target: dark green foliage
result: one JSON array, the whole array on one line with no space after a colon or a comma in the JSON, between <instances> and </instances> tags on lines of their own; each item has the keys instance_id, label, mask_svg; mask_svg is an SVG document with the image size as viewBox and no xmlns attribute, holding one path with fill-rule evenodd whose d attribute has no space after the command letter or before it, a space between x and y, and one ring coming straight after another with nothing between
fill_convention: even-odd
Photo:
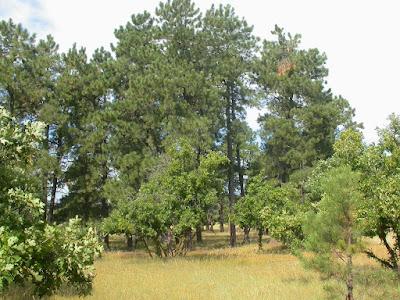
<instances>
[{"instance_id":1,"label":"dark green foliage","mask_svg":"<svg viewBox=\"0 0 400 300\"><path fill-rule=\"evenodd\" d=\"M254 100L254 94L251 87L250 77L255 56L257 39L252 33L253 28L247 24L245 20L238 17L235 13L234 9L229 5L224 6L220 5L218 8L213 6L206 13L204 19L203 34L209 43L207 57L208 63L212 76L219 88L219 92L220 102L223 108L223 113L220 118L224 134L223 141L226 148L226 155L229 161L227 173L227 178L229 214L233 216L235 201L235 191L238 186L235 180L236 174L236 170L239 178L239 186L243 187L243 170L240 165L241 161L241 150L243 142L240 138L241 121L245 118L245 108L253 104ZM232 247L236 245L236 231L234 221L229 219L230 235L230 244ZM241 195L245 194L242 188ZM236 146L236 156L234 152Z\"/></svg>"},{"instance_id":2,"label":"dark green foliage","mask_svg":"<svg viewBox=\"0 0 400 300\"><path fill-rule=\"evenodd\" d=\"M276 36L276 41L265 41L260 59L256 66L257 81L266 94L266 105L268 112L260 118L262 130L261 135L265 153L265 170L268 175L278 178L281 182L287 182L293 171L312 166L314 162L330 157L333 153L333 145L338 129L342 126L346 127L359 126L351 121L354 113L345 99L333 96L331 91L325 87L328 71L325 65L327 57L316 49L300 50L300 35L287 34L277 25L272 33Z\"/></svg>"},{"instance_id":3,"label":"dark green foliage","mask_svg":"<svg viewBox=\"0 0 400 300\"><path fill-rule=\"evenodd\" d=\"M52 89L54 80L53 73L57 56L57 46L51 36L37 42L35 35L30 34L21 24L16 24L10 19L9 21L0 21L0 68L1 72L0 79L0 104L8 109L12 115L21 118L35 118L40 112L42 105L52 97Z\"/></svg>"}]
</instances>

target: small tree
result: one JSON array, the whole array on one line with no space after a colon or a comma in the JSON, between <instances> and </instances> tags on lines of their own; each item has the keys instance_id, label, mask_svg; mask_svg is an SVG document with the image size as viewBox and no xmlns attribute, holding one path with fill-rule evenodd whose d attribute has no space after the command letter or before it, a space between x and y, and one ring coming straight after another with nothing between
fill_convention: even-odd
<instances>
[{"instance_id":1,"label":"small tree","mask_svg":"<svg viewBox=\"0 0 400 300\"><path fill-rule=\"evenodd\" d=\"M246 229L255 228L258 232L258 244L259 250L262 250L262 238L265 227L264 228L263 220L261 217L261 211L266 205L267 198L265 194L269 193L268 192L269 185L264 183L260 175L251 180L248 187L248 192L246 196L240 199L236 205L235 210L235 218L238 223L241 227L245 229L245 233L244 242L250 243L250 240Z\"/></svg>"},{"instance_id":2,"label":"small tree","mask_svg":"<svg viewBox=\"0 0 400 300\"><path fill-rule=\"evenodd\" d=\"M300 202L300 197L301 195L298 189L289 184L284 184L282 185L278 185L272 186L268 194L268 200L266 205L261 212L264 227L268 229L270 235L281 242L286 246L293 248L297 247L303 239L302 223L305 211L308 206Z\"/></svg>"},{"instance_id":3,"label":"small tree","mask_svg":"<svg viewBox=\"0 0 400 300\"><path fill-rule=\"evenodd\" d=\"M362 208L363 229L366 235L370 237L378 236L388 252L388 258L382 258L377 253L372 250L366 250L367 255L381 263L384 266L395 271L400 277L400 167L400 117L391 114L390 119L390 123L388 127L379 131L380 139L378 144L369 147L364 153L359 160L359 168L364 176L362 176L362 190L365 195Z\"/></svg>"},{"instance_id":4,"label":"small tree","mask_svg":"<svg viewBox=\"0 0 400 300\"><path fill-rule=\"evenodd\" d=\"M353 130L348 130L342 133L339 139L334 145L335 153L332 160L327 162L327 167L331 167L334 165L346 164L362 174L360 182L360 189L364 196L360 210L360 216L363 232L366 236L379 238L386 249L388 254L388 258L381 257L371 249L365 251L368 256L380 262L383 266L393 270L400 275L400 200L400 173L399 169L400 161L400 118L394 114L389 117L390 123L387 128L379 130L379 142L375 145L371 145L367 147L362 143L362 134Z\"/></svg>"},{"instance_id":5,"label":"small tree","mask_svg":"<svg viewBox=\"0 0 400 300\"><path fill-rule=\"evenodd\" d=\"M136 198L132 202L132 219L134 232L145 244L149 251L147 240L151 240L155 246L155 252L157 256L165 256L184 255L190 247L194 230L201 225L210 207L217 204L218 195L222 193L223 185L222 169L227 163L226 157L216 152L211 152L206 155L200 156L200 162L198 162L196 153L190 143L185 140L180 140L168 149L167 155L160 159L160 163L146 184L142 186Z\"/></svg>"},{"instance_id":6,"label":"small tree","mask_svg":"<svg viewBox=\"0 0 400 300\"><path fill-rule=\"evenodd\" d=\"M127 250L133 250L134 246L134 242L133 238L134 232L132 221L132 205L127 201L120 200L109 216L102 221L101 226L101 230L104 237L105 243L108 249L110 248L109 243L109 235L114 234L124 234L126 238L127 246Z\"/></svg>"},{"instance_id":7,"label":"small tree","mask_svg":"<svg viewBox=\"0 0 400 300\"><path fill-rule=\"evenodd\" d=\"M362 199L362 195L358 190L360 177L347 166L342 166L331 169L327 172L321 183L323 194L321 201L317 204L315 213L310 213L306 219L304 228L306 236L305 244L305 248L314 254L308 258L303 258L307 266L312 267L328 277L334 277L345 282L347 287L347 292L346 299L349 300L353 299L353 256L356 252L361 250L360 239L360 227L358 221L358 207Z\"/></svg>"},{"instance_id":8,"label":"small tree","mask_svg":"<svg viewBox=\"0 0 400 300\"><path fill-rule=\"evenodd\" d=\"M236 207L236 218L239 224L244 227L257 228L259 249L262 250L262 237L266 228L270 236L280 241L287 246L293 246L303 239L302 224L302 220L306 206L300 203L300 194L298 190L289 184L280 184L276 181L264 181L261 176L257 176L250 182L247 195L239 201Z\"/></svg>"}]
</instances>

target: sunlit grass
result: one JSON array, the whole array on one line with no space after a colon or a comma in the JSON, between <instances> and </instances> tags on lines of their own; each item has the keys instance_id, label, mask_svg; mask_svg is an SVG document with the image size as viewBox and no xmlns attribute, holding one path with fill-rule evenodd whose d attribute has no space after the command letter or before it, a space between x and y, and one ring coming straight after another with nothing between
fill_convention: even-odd
<instances>
[{"instance_id":1,"label":"sunlit grass","mask_svg":"<svg viewBox=\"0 0 400 300\"><path fill-rule=\"evenodd\" d=\"M92 294L87 299L221 299L297 299L343 299L343 285L333 281L322 281L317 273L304 269L298 259L276 241L264 239L264 251L258 251L254 235L252 244L228 249L228 233L217 233L204 232L204 243L198 245L185 257L166 259L150 259L140 244L135 252L122 251L125 247L122 236L111 238L113 251L105 253L96 263L96 274ZM392 299L400 299L400 284L398 278L391 273L379 267L375 262L363 255L357 255L354 261L356 266L355 299L359 300ZM366 240L366 245L383 257L386 251L376 239ZM26 290L18 288L11 291L4 299L27 299ZM61 295L52 296L52 300L69 299L82 299L67 290ZM242 236L238 235L238 241L242 241Z\"/></svg>"},{"instance_id":2,"label":"sunlit grass","mask_svg":"<svg viewBox=\"0 0 400 300\"><path fill-rule=\"evenodd\" d=\"M326 299L328 293L323 289L330 284L335 287L335 283L321 281L317 273L305 271L298 259L283 249L279 243L272 241L265 245L264 250L260 254L255 243L231 249L223 246L227 245L228 239L227 233L204 233L205 242L189 253L187 257L168 259L150 259L142 249L134 252L109 252L96 262L96 277L92 294L88 299L298 299ZM400 290L392 285L382 284L381 275L369 278L370 269L380 270L375 263L363 255L359 255L355 261L361 272L365 272L365 285L356 287L355 293L356 299L400 299ZM368 241L371 246L384 254L384 249L375 241ZM76 299L70 295L53 297L55 299Z\"/></svg>"}]
</instances>

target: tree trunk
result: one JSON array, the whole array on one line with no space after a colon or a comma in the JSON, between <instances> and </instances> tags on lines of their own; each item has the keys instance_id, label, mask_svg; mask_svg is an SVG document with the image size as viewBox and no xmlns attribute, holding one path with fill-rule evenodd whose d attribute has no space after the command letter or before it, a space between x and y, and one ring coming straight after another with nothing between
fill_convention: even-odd
<instances>
[{"instance_id":1,"label":"tree trunk","mask_svg":"<svg viewBox=\"0 0 400 300\"><path fill-rule=\"evenodd\" d=\"M202 241L202 226L200 225L196 227L196 239L197 243L202 243L203 239Z\"/></svg>"},{"instance_id":2,"label":"tree trunk","mask_svg":"<svg viewBox=\"0 0 400 300\"><path fill-rule=\"evenodd\" d=\"M213 226L214 225L214 221L211 213L210 212L207 216L207 231L215 232L214 231Z\"/></svg>"},{"instance_id":3,"label":"tree trunk","mask_svg":"<svg viewBox=\"0 0 400 300\"><path fill-rule=\"evenodd\" d=\"M42 183L42 201L44 205L44 213L43 218L45 222L47 220L48 198L47 200L48 194L48 176L47 172L43 174Z\"/></svg>"},{"instance_id":4,"label":"tree trunk","mask_svg":"<svg viewBox=\"0 0 400 300\"><path fill-rule=\"evenodd\" d=\"M380 238L384 245L386 249L389 254L389 260L391 264L391 268L395 271L400 270L400 264L398 264L398 256L396 252L389 243L387 239L387 237L385 233L380 234Z\"/></svg>"},{"instance_id":5,"label":"tree trunk","mask_svg":"<svg viewBox=\"0 0 400 300\"><path fill-rule=\"evenodd\" d=\"M237 168L239 177L240 193L241 197L244 197L245 195L244 182L244 177L243 170L241 162L240 151L240 145L241 144L237 143L236 148L236 152Z\"/></svg>"},{"instance_id":6,"label":"tree trunk","mask_svg":"<svg viewBox=\"0 0 400 300\"><path fill-rule=\"evenodd\" d=\"M168 255L172 257L173 255L174 257L175 252L173 246L173 234L171 229L169 229L167 233L167 243Z\"/></svg>"},{"instance_id":7,"label":"tree trunk","mask_svg":"<svg viewBox=\"0 0 400 300\"><path fill-rule=\"evenodd\" d=\"M45 222L47 219L48 199L48 176L49 176L48 172L43 170L42 187L42 201L44 205L44 215L43 217ZM48 142L49 132L49 125L47 125L45 131L45 138L43 142L43 147L47 154L49 151L49 146Z\"/></svg>"},{"instance_id":8,"label":"tree trunk","mask_svg":"<svg viewBox=\"0 0 400 300\"><path fill-rule=\"evenodd\" d=\"M134 245L133 238L132 234L126 234L127 248L128 251L132 251L134 249Z\"/></svg>"},{"instance_id":9,"label":"tree trunk","mask_svg":"<svg viewBox=\"0 0 400 300\"><path fill-rule=\"evenodd\" d=\"M52 181L51 193L49 207L48 212L48 216L47 218L49 223L52 223L54 220L54 210L56 201L56 197L57 189L59 182L59 178L57 177L57 173L55 169L53 172ZM62 141L60 137L58 137L57 140L57 158L58 166L59 164L60 166L62 157L61 152Z\"/></svg>"},{"instance_id":10,"label":"tree trunk","mask_svg":"<svg viewBox=\"0 0 400 300\"><path fill-rule=\"evenodd\" d=\"M157 256L161 258L162 256L162 249L159 237L154 238L153 240L155 247L155 252Z\"/></svg>"},{"instance_id":11,"label":"tree trunk","mask_svg":"<svg viewBox=\"0 0 400 300\"><path fill-rule=\"evenodd\" d=\"M258 229L258 250L261 251L263 249L262 240L264 229L260 228L262 229Z\"/></svg>"},{"instance_id":12,"label":"tree trunk","mask_svg":"<svg viewBox=\"0 0 400 300\"><path fill-rule=\"evenodd\" d=\"M106 198L102 196L101 201L101 214L102 218L105 218L109 216L109 205ZM102 165L103 169L103 173L101 177L101 181L100 186L103 187L104 187L108 177L108 171L106 163L105 163Z\"/></svg>"},{"instance_id":13,"label":"tree trunk","mask_svg":"<svg viewBox=\"0 0 400 300\"><path fill-rule=\"evenodd\" d=\"M53 174L51 190L51 194L49 206L48 211L47 219L48 223L53 223L54 217L54 210L56 198L57 187L58 183L58 179L56 173L54 172Z\"/></svg>"},{"instance_id":14,"label":"tree trunk","mask_svg":"<svg viewBox=\"0 0 400 300\"><path fill-rule=\"evenodd\" d=\"M353 300L353 271L352 254L348 252L347 256L346 269L347 267L347 276L346 281L347 291L346 300ZM352 228L350 227L347 234L347 251L349 251L351 248L353 241L353 239Z\"/></svg>"},{"instance_id":15,"label":"tree trunk","mask_svg":"<svg viewBox=\"0 0 400 300\"><path fill-rule=\"evenodd\" d=\"M232 121L234 117L234 101L232 96L230 84L227 87L228 96L227 99L226 113L227 141L227 157L229 161L228 172L228 190L229 208L229 212L231 216L234 211L235 196L234 193L234 168L233 145L233 140L232 133L233 135ZM233 222L230 217L229 223L230 233L230 246L235 248L236 244L236 228Z\"/></svg>"},{"instance_id":16,"label":"tree trunk","mask_svg":"<svg viewBox=\"0 0 400 300\"><path fill-rule=\"evenodd\" d=\"M250 234L250 228L247 226L245 226L243 230L244 234L243 244L250 244L250 237L249 232Z\"/></svg>"},{"instance_id":17,"label":"tree trunk","mask_svg":"<svg viewBox=\"0 0 400 300\"><path fill-rule=\"evenodd\" d=\"M14 114L14 108L15 98L13 90L9 85L7 89L9 96L9 109L11 116L15 117Z\"/></svg>"},{"instance_id":18,"label":"tree trunk","mask_svg":"<svg viewBox=\"0 0 400 300\"><path fill-rule=\"evenodd\" d=\"M220 204L219 215L220 231L220 232L224 232L224 207L223 200L221 200Z\"/></svg>"},{"instance_id":19,"label":"tree trunk","mask_svg":"<svg viewBox=\"0 0 400 300\"><path fill-rule=\"evenodd\" d=\"M148 245L146 241L147 240L143 238L143 242L148 253L151 258L153 258L153 256Z\"/></svg>"},{"instance_id":20,"label":"tree trunk","mask_svg":"<svg viewBox=\"0 0 400 300\"><path fill-rule=\"evenodd\" d=\"M349 255L348 258L347 265L348 271L347 278L346 282L347 290L346 300L354 300L353 295L353 282L352 263L352 255Z\"/></svg>"},{"instance_id":21,"label":"tree trunk","mask_svg":"<svg viewBox=\"0 0 400 300\"><path fill-rule=\"evenodd\" d=\"M106 234L104 237L104 244L106 245L106 249L109 250L110 250L109 235L110 234Z\"/></svg>"},{"instance_id":22,"label":"tree trunk","mask_svg":"<svg viewBox=\"0 0 400 300\"><path fill-rule=\"evenodd\" d=\"M230 229L230 245L231 247L235 247L236 245L236 227L234 223L230 221L229 227Z\"/></svg>"},{"instance_id":23,"label":"tree trunk","mask_svg":"<svg viewBox=\"0 0 400 300\"><path fill-rule=\"evenodd\" d=\"M193 241L192 230L189 230L187 234L187 250L192 250L193 248Z\"/></svg>"}]
</instances>

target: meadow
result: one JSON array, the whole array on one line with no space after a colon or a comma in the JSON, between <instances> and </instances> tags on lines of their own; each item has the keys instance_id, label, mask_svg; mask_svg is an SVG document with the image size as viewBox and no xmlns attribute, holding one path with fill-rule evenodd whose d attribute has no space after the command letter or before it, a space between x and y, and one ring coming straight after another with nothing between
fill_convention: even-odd
<instances>
[{"instance_id":1,"label":"meadow","mask_svg":"<svg viewBox=\"0 0 400 300\"><path fill-rule=\"evenodd\" d=\"M292 255L277 242L268 238L264 238L264 248L261 252L257 250L256 237L252 235L252 244L232 248L227 247L229 237L228 233L213 232L203 232L204 242L200 245L195 245L193 251L189 252L187 256L170 259L150 259L142 248L131 252L124 251L123 239L115 236L111 241L112 251L107 252L95 263L96 273L92 294L87 299L248 299L343 299L341 293L344 287L331 280L322 280L317 273L304 269L300 261ZM390 273L385 271L370 259L363 255L358 255L355 260L357 268L357 281L355 285L355 299L400 299L400 285ZM384 254L384 250L377 240L367 240L367 245ZM62 295L54 296L50 299L80 299L67 291ZM238 241L243 238L239 234Z\"/></svg>"}]
</instances>

